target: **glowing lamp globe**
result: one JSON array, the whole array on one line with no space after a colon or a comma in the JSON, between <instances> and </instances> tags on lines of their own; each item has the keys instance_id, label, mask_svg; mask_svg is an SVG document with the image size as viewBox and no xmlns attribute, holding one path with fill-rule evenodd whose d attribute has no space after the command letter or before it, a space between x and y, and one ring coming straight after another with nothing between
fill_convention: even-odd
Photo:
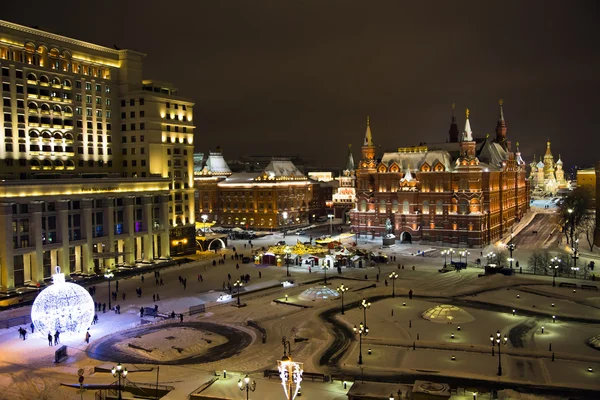
<instances>
[{"instance_id":1,"label":"glowing lamp globe","mask_svg":"<svg viewBox=\"0 0 600 400\"><path fill-rule=\"evenodd\" d=\"M65 282L65 277L63 273L60 273L60 267L56 266L56 274L53 274L53 284L39 293L33 304L31 312L31 318L39 335L45 336L49 333L53 334L58 331L62 334L72 334L85 332L91 325L95 313L93 297L82 287L76 284Z\"/></svg>"}]
</instances>

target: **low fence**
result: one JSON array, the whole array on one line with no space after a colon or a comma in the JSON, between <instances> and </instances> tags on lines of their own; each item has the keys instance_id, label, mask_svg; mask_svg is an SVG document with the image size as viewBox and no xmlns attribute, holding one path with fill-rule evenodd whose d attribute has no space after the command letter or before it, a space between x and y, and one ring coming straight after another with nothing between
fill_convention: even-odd
<instances>
[{"instance_id":1,"label":"low fence","mask_svg":"<svg viewBox=\"0 0 600 400\"><path fill-rule=\"evenodd\" d=\"M29 326L31 323L31 316L29 315L25 315L23 316L11 318L4 320L0 320L0 328L10 328L16 326L25 325Z\"/></svg>"}]
</instances>

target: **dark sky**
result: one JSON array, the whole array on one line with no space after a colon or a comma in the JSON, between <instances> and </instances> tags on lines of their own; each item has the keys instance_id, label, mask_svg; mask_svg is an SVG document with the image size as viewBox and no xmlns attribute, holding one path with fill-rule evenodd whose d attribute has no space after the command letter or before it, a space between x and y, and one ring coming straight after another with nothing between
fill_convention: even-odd
<instances>
[{"instance_id":1,"label":"dark sky","mask_svg":"<svg viewBox=\"0 0 600 400\"><path fill-rule=\"evenodd\" d=\"M205 151L220 145L228 160L246 154L299 154L325 166L343 166L347 143L353 143L357 158L364 133L366 116L370 114L375 143L386 149L446 140L453 101L457 106L460 130L464 123L464 108L471 108L471 126L476 136L495 132L498 98L503 98L509 140L519 142L527 162L545 152L545 142L549 137L556 157L560 151L565 165L594 163L598 159L600 111L600 1L557 1L547 0L487 1L217 0L185 1L61 1L55 7L46 0L3 0L0 18L111 47L130 48L146 53L145 76L171 82L195 102L196 150Z\"/></svg>"}]
</instances>

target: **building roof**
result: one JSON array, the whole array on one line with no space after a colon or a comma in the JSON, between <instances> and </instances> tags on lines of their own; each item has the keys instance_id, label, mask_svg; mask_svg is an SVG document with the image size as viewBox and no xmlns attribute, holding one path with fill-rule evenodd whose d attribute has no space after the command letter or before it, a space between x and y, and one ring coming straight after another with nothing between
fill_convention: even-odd
<instances>
[{"instance_id":1,"label":"building roof","mask_svg":"<svg viewBox=\"0 0 600 400\"><path fill-rule=\"evenodd\" d=\"M384 153L381 162L389 167L392 163L396 163L402 170L411 169L419 169L423 163L427 162L427 164L433 167L438 161L444 166L446 170L450 170L452 167L452 157L447 151L439 150L435 150L431 151L410 153L408 152L394 152Z\"/></svg>"},{"instance_id":2,"label":"building roof","mask_svg":"<svg viewBox=\"0 0 600 400\"><path fill-rule=\"evenodd\" d=\"M373 146L372 134L371 131L370 124L370 120L368 116L367 117L367 124L364 141L364 146Z\"/></svg>"},{"instance_id":3,"label":"building roof","mask_svg":"<svg viewBox=\"0 0 600 400\"><path fill-rule=\"evenodd\" d=\"M222 152L210 152L208 158L206 162L206 166L210 172L214 175L230 175L232 172L223 157Z\"/></svg>"},{"instance_id":4,"label":"building roof","mask_svg":"<svg viewBox=\"0 0 600 400\"><path fill-rule=\"evenodd\" d=\"M272 160L266 168L264 169L263 174L266 174L269 178L288 177L306 177L290 160Z\"/></svg>"}]
</instances>

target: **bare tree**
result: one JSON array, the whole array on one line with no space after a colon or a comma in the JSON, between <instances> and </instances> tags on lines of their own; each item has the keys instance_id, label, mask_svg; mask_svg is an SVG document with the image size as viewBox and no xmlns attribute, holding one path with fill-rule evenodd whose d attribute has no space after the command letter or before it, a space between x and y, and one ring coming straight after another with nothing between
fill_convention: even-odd
<instances>
[{"instance_id":1,"label":"bare tree","mask_svg":"<svg viewBox=\"0 0 600 400\"><path fill-rule=\"evenodd\" d=\"M582 221L580 225L579 224L580 231L585 237L591 251L593 251L594 245L594 234L596 227L596 216L594 211L589 211L586 216Z\"/></svg>"}]
</instances>

